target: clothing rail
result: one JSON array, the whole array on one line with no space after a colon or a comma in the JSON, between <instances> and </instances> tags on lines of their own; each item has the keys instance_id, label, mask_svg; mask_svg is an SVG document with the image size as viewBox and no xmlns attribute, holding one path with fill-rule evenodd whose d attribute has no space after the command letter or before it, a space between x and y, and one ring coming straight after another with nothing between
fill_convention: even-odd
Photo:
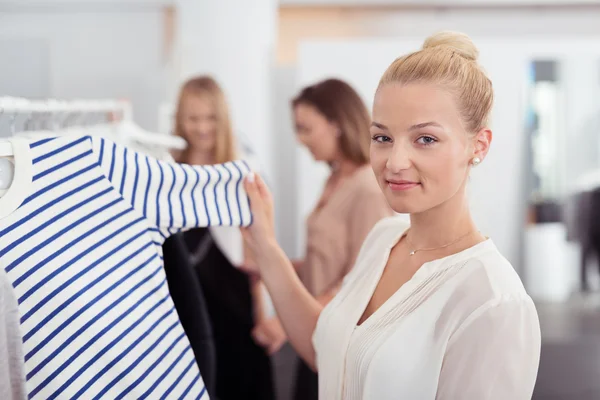
<instances>
[{"instance_id":1,"label":"clothing rail","mask_svg":"<svg viewBox=\"0 0 600 400\"><path fill-rule=\"evenodd\" d=\"M187 144L182 138L173 136L149 132L144 130L134 123L131 102L123 100L78 100L68 101L52 99L44 100L33 100L11 97L0 97L0 118L11 118L10 129L14 135L17 117L27 116L23 127L19 132L38 131L61 131L65 129L83 127L102 124L119 124L118 132L124 132L129 139L153 146L181 150L186 148Z\"/></svg>"}]
</instances>

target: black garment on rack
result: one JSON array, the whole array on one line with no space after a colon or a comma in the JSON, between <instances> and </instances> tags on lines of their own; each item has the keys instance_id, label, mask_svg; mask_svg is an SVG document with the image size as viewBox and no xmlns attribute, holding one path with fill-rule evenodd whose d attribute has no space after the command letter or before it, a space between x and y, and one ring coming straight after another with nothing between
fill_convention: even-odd
<instances>
[{"instance_id":1,"label":"black garment on rack","mask_svg":"<svg viewBox=\"0 0 600 400\"><path fill-rule=\"evenodd\" d=\"M589 290L588 274L587 272L589 261L592 256L596 263L596 267L600 269L600 188L583 191L577 193L568 198L564 208L564 213L565 217L564 222L567 228L567 240L571 242L575 242L579 243L581 247L580 270L580 278L581 290L585 292Z\"/></svg>"},{"instance_id":2,"label":"black garment on rack","mask_svg":"<svg viewBox=\"0 0 600 400\"><path fill-rule=\"evenodd\" d=\"M581 239L582 247L581 274L582 288L585 292L588 288L587 275L587 263L590 256L594 255L599 269L600 269L600 187L590 192L586 198L589 203L586 207L582 207L581 209L583 215L579 218L587 220L586 221L583 241Z\"/></svg>"},{"instance_id":3,"label":"black garment on rack","mask_svg":"<svg viewBox=\"0 0 600 400\"><path fill-rule=\"evenodd\" d=\"M296 370L296 380L294 392L294 400L318 400L318 374L311 369L301 358L299 358Z\"/></svg>"},{"instance_id":4,"label":"black garment on rack","mask_svg":"<svg viewBox=\"0 0 600 400\"><path fill-rule=\"evenodd\" d=\"M215 397L216 373L216 348L206 302L192 265L189 261L188 252L184 241L183 234L177 234L169 237L163 245L164 266L170 292L185 333L189 340L208 393L211 398Z\"/></svg>"},{"instance_id":5,"label":"black garment on rack","mask_svg":"<svg viewBox=\"0 0 600 400\"><path fill-rule=\"evenodd\" d=\"M275 395L270 358L264 349L255 343L250 334L254 326L253 304L249 277L243 272L234 267L213 241L208 228L197 228L184 233L184 239L189 254L198 261L194 265L198 280L204 294L215 340L217 360L216 385L216 397L220 400L273 400Z\"/></svg>"}]
</instances>

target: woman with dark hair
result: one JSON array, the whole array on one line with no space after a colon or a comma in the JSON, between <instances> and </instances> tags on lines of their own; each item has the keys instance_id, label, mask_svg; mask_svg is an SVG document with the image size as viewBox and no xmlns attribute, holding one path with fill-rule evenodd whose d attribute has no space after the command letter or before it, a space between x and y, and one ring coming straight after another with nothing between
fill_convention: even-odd
<instances>
[{"instance_id":1,"label":"woman with dark hair","mask_svg":"<svg viewBox=\"0 0 600 400\"><path fill-rule=\"evenodd\" d=\"M369 164L369 153L370 139L368 134L371 121L366 107L361 98L351 86L339 79L328 79L303 89L292 102L297 139L312 153L315 160L327 163L332 168L319 201L307 220L307 245L304 260L293 262L303 283L311 294L324 305L332 299L340 288L343 279L353 266L363 241L368 233L379 220L393 213L380 190ZM317 375L301 360L297 377L295 399L300 400L318 399ZM258 342L268 346L274 326L283 332L278 320L274 319L261 324L253 333Z\"/></svg>"}]
</instances>

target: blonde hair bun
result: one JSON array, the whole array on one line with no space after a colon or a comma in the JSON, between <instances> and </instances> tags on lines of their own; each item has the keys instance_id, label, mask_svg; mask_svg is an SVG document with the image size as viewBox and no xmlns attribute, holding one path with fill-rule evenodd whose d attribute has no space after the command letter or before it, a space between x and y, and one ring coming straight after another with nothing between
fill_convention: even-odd
<instances>
[{"instance_id":1,"label":"blonde hair bun","mask_svg":"<svg viewBox=\"0 0 600 400\"><path fill-rule=\"evenodd\" d=\"M423 50L438 48L445 48L455 53L468 60L477 61L479 56L479 51L472 41L469 36L463 33L450 31L442 31L429 36L425 41L423 45Z\"/></svg>"}]
</instances>

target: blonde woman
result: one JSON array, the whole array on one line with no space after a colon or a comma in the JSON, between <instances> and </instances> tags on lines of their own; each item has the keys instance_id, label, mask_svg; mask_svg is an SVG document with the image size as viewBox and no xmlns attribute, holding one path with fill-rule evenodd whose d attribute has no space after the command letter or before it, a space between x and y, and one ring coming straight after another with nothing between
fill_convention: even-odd
<instances>
[{"instance_id":1,"label":"blonde woman","mask_svg":"<svg viewBox=\"0 0 600 400\"><path fill-rule=\"evenodd\" d=\"M492 141L489 119L493 101L492 84L477 62L478 51L466 35L446 31L427 38L422 49L394 60L381 78L375 97L370 133L364 132L371 137L370 162L386 200L396 212L410 214L410 225L395 216L379 222L365 240L355 265L335 297L325 308L303 286L275 240L271 196L259 176L250 176L246 183L251 200L255 223L244 232L256 254L257 263L291 343L302 356L319 374L319 398L329 400L384 400L388 399L451 400L523 400L531 398L537 374L540 354L540 330L536 309L514 269L490 240L476 228L467 203L466 186L471 169L485 161Z\"/></svg>"},{"instance_id":2,"label":"blonde woman","mask_svg":"<svg viewBox=\"0 0 600 400\"><path fill-rule=\"evenodd\" d=\"M189 258L195 269L206 300L216 346L216 397L221 400L253 399L268 400L274 398L270 358L265 350L254 342L251 333L256 324L263 318L263 300L260 289L239 267L248 262L248 252L244 251L240 231L232 228L195 229L183 234ZM238 150L232 130L225 96L221 88L213 78L205 76L189 80L182 87L177 107L175 133L185 139L188 144L186 150L174 155L176 161L193 165L203 165L221 163L243 157Z\"/></svg>"}]
</instances>

